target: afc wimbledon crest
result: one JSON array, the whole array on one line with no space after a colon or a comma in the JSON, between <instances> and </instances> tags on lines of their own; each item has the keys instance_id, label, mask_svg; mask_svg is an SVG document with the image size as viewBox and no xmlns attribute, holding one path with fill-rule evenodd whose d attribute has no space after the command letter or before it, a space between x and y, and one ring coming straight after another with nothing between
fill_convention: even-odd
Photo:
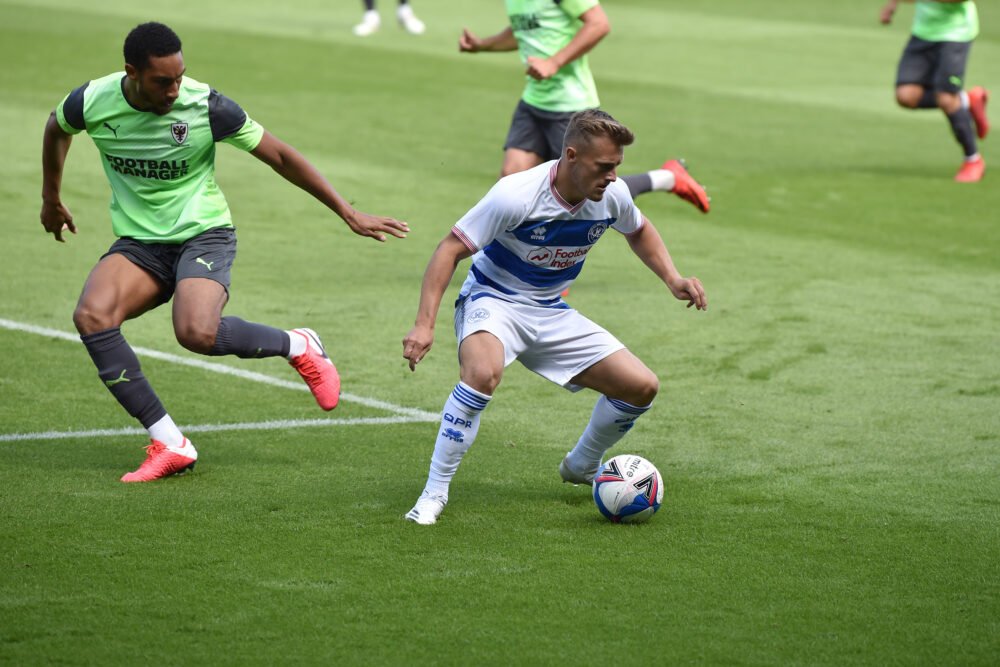
<instances>
[{"instance_id":1,"label":"afc wimbledon crest","mask_svg":"<svg viewBox=\"0 0 1000 667\"><path fill-rule=\"evenodd\" d=\"M186 140L188 136L188 124L184 122L180 122L176 123L173 123L170 128L172 137L178 145L183 144Z\"/></svg>"}]
</instances>

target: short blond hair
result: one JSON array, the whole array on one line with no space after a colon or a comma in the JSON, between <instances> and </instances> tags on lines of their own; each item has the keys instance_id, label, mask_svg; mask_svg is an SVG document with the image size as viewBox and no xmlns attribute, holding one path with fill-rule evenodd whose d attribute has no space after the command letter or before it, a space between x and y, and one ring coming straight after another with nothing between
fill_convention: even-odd
<instances>
[{"instance_id":1,"label":"short blond hair","mask_svg":"<svg viewBox=\"0 0 1000 667\"><path fill-rule=\"evenodd\" d=\"M620 147L631 145L635 138L632 132L609 114L599 109L589 109L575 113L571 117L564 136L563 150L570 146L578 148L589 145L593 138L599 136L607 137Z\"/></svg>"}]
</instances>

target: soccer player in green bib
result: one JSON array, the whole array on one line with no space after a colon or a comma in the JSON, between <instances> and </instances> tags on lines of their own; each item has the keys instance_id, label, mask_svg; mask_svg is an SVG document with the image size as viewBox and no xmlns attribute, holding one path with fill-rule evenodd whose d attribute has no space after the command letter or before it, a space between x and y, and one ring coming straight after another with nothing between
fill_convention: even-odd
<instances>
[{"instance_id":1,"label":"soccer player in green bib","mask_svg":"<svg viewBox=\"0 0 1000 667\"><path fill-rule=\"evenodd\" d=\"M237 104L206 85L186 76L180 40L167 25L147 22L131 30L124 43L125 70L92 80L69 93L52 113L44 130L41 225L60 242L65 231L76 233L75 222L60 197L64 163L74 134L87 131L96 145L111 188L111 219L117 240L89 274L72 318L104 384L127 412L143 424L152 439L141 466L121 478L123 482L146 482L192 469L199 455L194 446L179 430L142 373L138 359L119 330L122 323L173 299L172 319L177 340L188 350L207 355L235 355L242 358L284 357L298 371L323 409L332 410L340 399L340 379L318 336L308 328L287 331L221 314L229 296L230 273L236 252L236 238L228 205L214 178L216 142L223 142L249 152L338 214L356 234L384 241L387 234L403 238L409 229L405 222L355 211L302 155L255 123Z\"/></svg>"},{"instance_id":2,"label":"soccer player in green bib","mask_svg":"<svg viewBox=\"0 0 1000 667\"><path fill-rule=\"evenodd\" d=\"M504 147L505 152L501 176L519 172L560 157L566 128L573 113L599 107L599 99L586 56L610 30L609 19L597 0L505 0L510 25L497 34L481 39L465 28L459 40L460 51L469 53L519 51L526 68L526 81L522 97L515 110ZM621 176L633 196L654 190L672 192L707 214L711 205L703 187L689 174L680 160L669 160L659 169L643 173Z\"/></svg>"},{"instance_id":3,"label":"soccer player in green bib","mask_svg":"<svg viewBox=\"0 0 1000 667\"><path fill-rule=\"evenodd\" d=\"M983 178L985 163L978 150L977 139L984 139L990 129L986 111L989 92L980 86L965 90L965 70L971 46L979 31L977 8L973 0L915 0L915 12L911 36L899 62L896 83L896 98L899 105L911 109L940 108L947 117L954 135L964 153L964 162L954 177L957 182L978 182ZM881 10L880 19L883 24L890 23L900 0L889 0Z\"/></svg>"}]
</instances>

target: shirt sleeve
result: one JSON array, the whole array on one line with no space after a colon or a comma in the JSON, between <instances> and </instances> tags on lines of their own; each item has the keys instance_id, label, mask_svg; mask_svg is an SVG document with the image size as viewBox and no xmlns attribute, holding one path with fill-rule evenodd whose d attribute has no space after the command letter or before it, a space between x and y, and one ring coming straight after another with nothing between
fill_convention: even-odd
<instances>
[{"instance_id":1,"label":"shirt sleeve","mask_svg":"<svg viewBox=\"0 0 1000 667\"><path fill-rule=\"evenodd\" d=\"M263 136L264 129L249 117L246 113L237 103L213 89L210 93L208 104L210 125L214 141L221 141L232 145L245 151L251 151L256 148Z\"/></svg>"},{"instance_id":2,"label":"shirt sleeve","mask_svg":"<svg viewBox=\"0 0 1000 667\"><path fill-rule=\"evenodd\" d=\"M523 221L524 204L507 192L506 184L502 180L493 186L486 196L464 215L452 228L452 232L473 252L477 252L491 242L503 231L511 231Z\"/></svg>"},{"instance_id":3,"label":"shirt sleeve","mask_svg":"<svg viewBox=\"0 0 1000 667\"><path fill-rule=\"evenodd\" d=\"M617 218L611 227L624 234L631 234L639 230L643 224L643 216L640 210L635 204L627 187L623 181L619 180L615 182L613 191L618 212Z\"/></svg>"},{"instance_id":4,"label":"shirt sleeve","mask_svg":"<svg viewBox=\"0 0 1000 667\"><path fill-rule=\"evenodd\" d=\"M557 4L561 7L566 14L574 18L578 18L585 12L599 4L599 0L556 0Z\"/></svg>"},{"instance_id":5,"label":"shirt sleeve","mask_svg":"<svg viewBox=\"0 0 1000 667\"><path fill-rule=\"evenodd\" d=\"M60 103L56 109L56 118L62 130L69 134L76 134L87 129L83 114L84 98L84 93L90 82L88 82L70 92Z\"/></svg>"}]
</instances>

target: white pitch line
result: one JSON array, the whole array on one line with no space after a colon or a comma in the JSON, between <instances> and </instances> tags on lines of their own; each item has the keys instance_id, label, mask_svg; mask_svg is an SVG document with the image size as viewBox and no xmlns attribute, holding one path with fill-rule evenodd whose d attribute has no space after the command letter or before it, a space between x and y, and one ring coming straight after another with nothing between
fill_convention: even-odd
<instances>
[{"instance_id":1,"label":"white pitch line","mask_svg":"<svg viewBox=\"0 0 1000 667\"><path fill-rule=\"evenodd\" d=\"M292 382L260 373L239 369L220 363L204 361L200 359L184 357L147 348L133 347L137 355L217 373L234 376L264 384L300 391L310 391L302 382ZM432 422L440 420L440 416L420 409L403 407L376 399L345 393L341 393L342 400L392 412L398 415L410 417L412 421L423 421ZM71 342L80 343L79 335L58 330L0 318L0 327L11 330L51 337Z\"/></svg>"},{"instance_id":2,"label":"white pitch line","mask_svg":"<svg viewBox=\"0 0 1000 667\"><path fill-rule=\"evenodd\" d=\"M425 421L403 416L392 417L348 418L331 418L284 420L222 424L185 425L178 427L185 433L197 433L257 430L281 430L330 426L375 425L410 423ZM116 429L100 429L81 431L51 431L31 433L0 434L0 442L10 442L44 440L81 439L101 437L111 437L141 435L148 435L146 429L135 427L125 427Z\"/></svg>"}]
</instances>

